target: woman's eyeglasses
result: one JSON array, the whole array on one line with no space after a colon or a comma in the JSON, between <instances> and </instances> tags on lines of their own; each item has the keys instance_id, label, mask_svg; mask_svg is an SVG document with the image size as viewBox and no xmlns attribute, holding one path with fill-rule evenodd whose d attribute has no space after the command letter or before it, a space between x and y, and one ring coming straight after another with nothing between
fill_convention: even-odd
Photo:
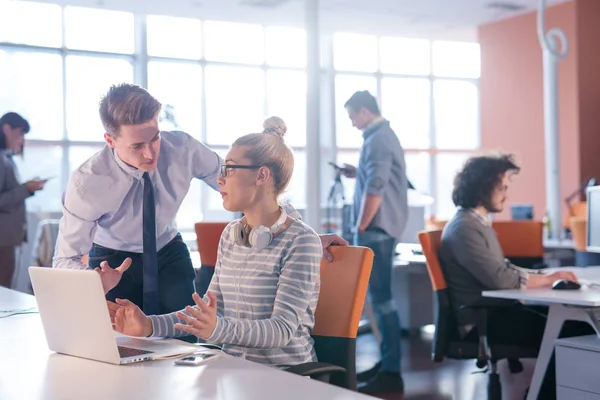
<instances>
[{"instance_id":1,"label":"woman's eyeglasses","mask_svg":"<svg viewBox=\"0 0 600 400\"><path fill-rule=\"evenodd\" d=\"M257 169L261 168L261 166L253 165L248 165L222 164L220 169L220 173L221 177L225 178L228 174L228 171L232 169L248 169L250 170Z\"/></svg>"}]
</instances>

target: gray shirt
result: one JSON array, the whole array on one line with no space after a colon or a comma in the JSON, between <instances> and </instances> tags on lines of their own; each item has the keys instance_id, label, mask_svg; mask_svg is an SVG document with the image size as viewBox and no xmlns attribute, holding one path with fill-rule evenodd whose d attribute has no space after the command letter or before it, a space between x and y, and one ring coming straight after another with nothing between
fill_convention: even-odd
<instances>
[{"instance_id":1,"label":"gray shirt","mask_svg":"<svg viewBox=\"0 0 600 400\"><path fill-rule=\"evenodd\" d=\"M454 309L456 318L459 325L468 325L475 322L475 318L471 310L460 310L461 306L476 303L481 297L481 292L485 290L514 289L527 285L527 273L519 269L506 261L495 232L488 222L474 210L459 209L455 215L445 226L442 235L439 259L448 288L451 305Z\"/></svg>"},{"instance_id":2,"label":"gray shirt","mask_svg":"<svg viewBox=\"0 0 600 400\"><path fill-rule=\"evenodd\" d=\"M407 179L404 152L396 135L387 120L381 120L365 130L363 134L364 140L356 173L356 182L354 196L354 209L355 227L359 223L358 219L365 193L382 197L381 205L375 216L369 225L369 229L381 229L391 236L400 241L407 222L408 214L408 202L407 197L408 183Z\"/></svg>"}]
</instances>

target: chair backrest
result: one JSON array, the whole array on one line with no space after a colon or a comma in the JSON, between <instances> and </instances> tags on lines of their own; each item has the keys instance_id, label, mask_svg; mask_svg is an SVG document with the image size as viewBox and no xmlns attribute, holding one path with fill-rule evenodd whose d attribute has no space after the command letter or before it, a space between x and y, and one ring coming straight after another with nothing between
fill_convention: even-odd
<instances>
[{"instance_id":1,"label":"chair backrest","mask_svg":"<svg viewBox=\"0 0 600 400\"><path fill-rule=\"evenodd\" d=\"M228 222L197 222L195 226L197 245L201 260L201 269L197 272L196 283L196 291L201 297L205 294L208 288L213 275L217 257L218 247L221 235Z\"/></svg>"},{"instance_id":2,"label":"chair backrest","mask_svg":"<svg viewBox=\"0 0 600 400\"><path fill-rule=\"evenodd\" d=\"M38 225L36 233L36 237L33 243L33 248L32 252L35 265L40 266L51 267L55 248L59 230L59 226L60 220L56 219L46 219L41 221Z\"/></svg>"},{"instance_id":3,"label":"chair backrest","mask_svg":"<svg viewBox=\"0 0 600 400\"><path fill-rule=\"evenodd\" d=\"M441 244L442 230L419 231L418 236L426 262L428 272L434 292L436 301L435 317L435 329L434 338L432 344L432 359L437 362L441 362L445 358L450 341L458 336L458 329L454 320L447 290L447 284L441 266L439 259L439 253Z\"/></svg>"},{"instance_id":4,"label":"chair backrest","mask_svg":"<svg viewBox=\"0 0 600 400\"><path fill-rule=\"evenodd\" d=\"M576 217L571 217L570 222L572 237L574 242L574 246L575 250L585 252L587 251L587 216L582 217L574 216Z\"/></svg>"},{"instance_id":5,"label":"chair backrest","mask_svg":"<svg viewBox=\"0 0 600 400\"><path fill-rule=\"evenodd\" d=\"M216 263L218 246L222 232L228 224L228 222L199 222L195 224L196 239L198 251L201 257L201 264L214 267Z\"/></svg>"},{"instance_id":6,"label":"chair backrest","mask_svg":"<svg viewBox=\"0 0 600 400\"><path fill-rule=\"evenodd\" d=\"M319 297L315 315L315 324L312 334L315 344L315 348L319 361L340 366L346 369L346 374L333 374L330 382L335 385L351 389L356 389L356 338L366 296L374 255L373 251L369 248L356 246L336 246L329 249L333 256L333 261L329 262L323 259L320 271L321 285Z\"/></svg>"},{"instance_id":7,"label":"chair backrest","mask_svg":"<svg viewBox=\"0 0 600 400\"><path fill-rule=\"evenodd\" d=\"M539 221L517 220L519 221L496 221L491 224L496 233L501 247L505 257L512 259L519 258L530 258L538 260L543 259L544 254L543 235L543 223ZM525 266L520 263L514 263Z\"/></svg>"},{"instance_id":8,"label":"chair backrest","mask_svg":"<svg viewBox=\"0 0 600 400\"><path fill-rule=\"evenodd\" d=\"M563 218L563 225L564 227L572 230L571 219L573 217L587 217L587 201L580 201L574 202L569 204L568 207L567 212Z\"/></svg>"},{"instance_id":9,"label":"chair backrest","mask_svg":"<svg viewBox=\"0 0 600 400\"><path fill-rule=\"evenodd\" d=\"M438 229L436 230L422 231L417 235L421 244L423 253L426 259L426 264L428 272L432 285L434 291L442 290L448 288L444 277L442 271L438 256L441 243L442 229Z\"/></svg>"}]
</instances>

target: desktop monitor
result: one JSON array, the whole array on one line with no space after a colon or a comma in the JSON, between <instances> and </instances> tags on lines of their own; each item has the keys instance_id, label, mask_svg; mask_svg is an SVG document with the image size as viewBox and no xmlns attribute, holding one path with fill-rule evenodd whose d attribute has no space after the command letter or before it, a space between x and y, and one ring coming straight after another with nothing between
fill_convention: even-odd
<instances>
[{"instance_id":1,"label":"desktop monitor","mask_svg":"<svg viewBox=\"0 0 600 400\"><path fill-rule=\"evenodd\" d=\"M587 251L590 252L600 253L600 186L587 187L587 230L586 234L587 238Z\"/></svg>"},{"instance_id":2,"label":"desktop monitor","mask_svg":"<svg viewBox=\"0 0 600 400\"><path fill-rule=\"evenodd\" d=\"M533 204L511 204L510 206L511 216L513 220L533 220Z\"/></svg>"}]
</instances>

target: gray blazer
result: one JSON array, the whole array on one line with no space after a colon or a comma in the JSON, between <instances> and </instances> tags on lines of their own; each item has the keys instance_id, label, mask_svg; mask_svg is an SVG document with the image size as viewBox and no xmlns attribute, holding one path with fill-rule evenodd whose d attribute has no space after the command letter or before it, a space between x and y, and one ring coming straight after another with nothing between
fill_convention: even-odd
<instances>
[{"instance_id":1,"label":"gray blazer","mask_svg":"<svg viewBox=\"0 0 600 400\"><path fill-rule=\"evenodd\" d=\"M26 240L26 214L25 201L31 194L24 184L20 184L18 180L16 167L10 155L11 153L5 150L0 150L0 246L17 246Z\"/></svg>"},{"instance_id":2,"label":"gray blazer","mask_svg":"<svg viewBox=\"0 0 600 400\"><path fill-rule=\"evenodd\" d=\"M461 309L461 306L472 304L478 301L481 297L481 292L485 290L514 289L519 288L523 284L527 274L518 270L511 264L506 261L495 232L492 227L484 223L468 210L459 209L455 215L445 226L442 234L439 258L444 276L447 282L450 301L459 325L469 325L475 323L475 316L472 310Z\"/></svg>"}]
</instances>

